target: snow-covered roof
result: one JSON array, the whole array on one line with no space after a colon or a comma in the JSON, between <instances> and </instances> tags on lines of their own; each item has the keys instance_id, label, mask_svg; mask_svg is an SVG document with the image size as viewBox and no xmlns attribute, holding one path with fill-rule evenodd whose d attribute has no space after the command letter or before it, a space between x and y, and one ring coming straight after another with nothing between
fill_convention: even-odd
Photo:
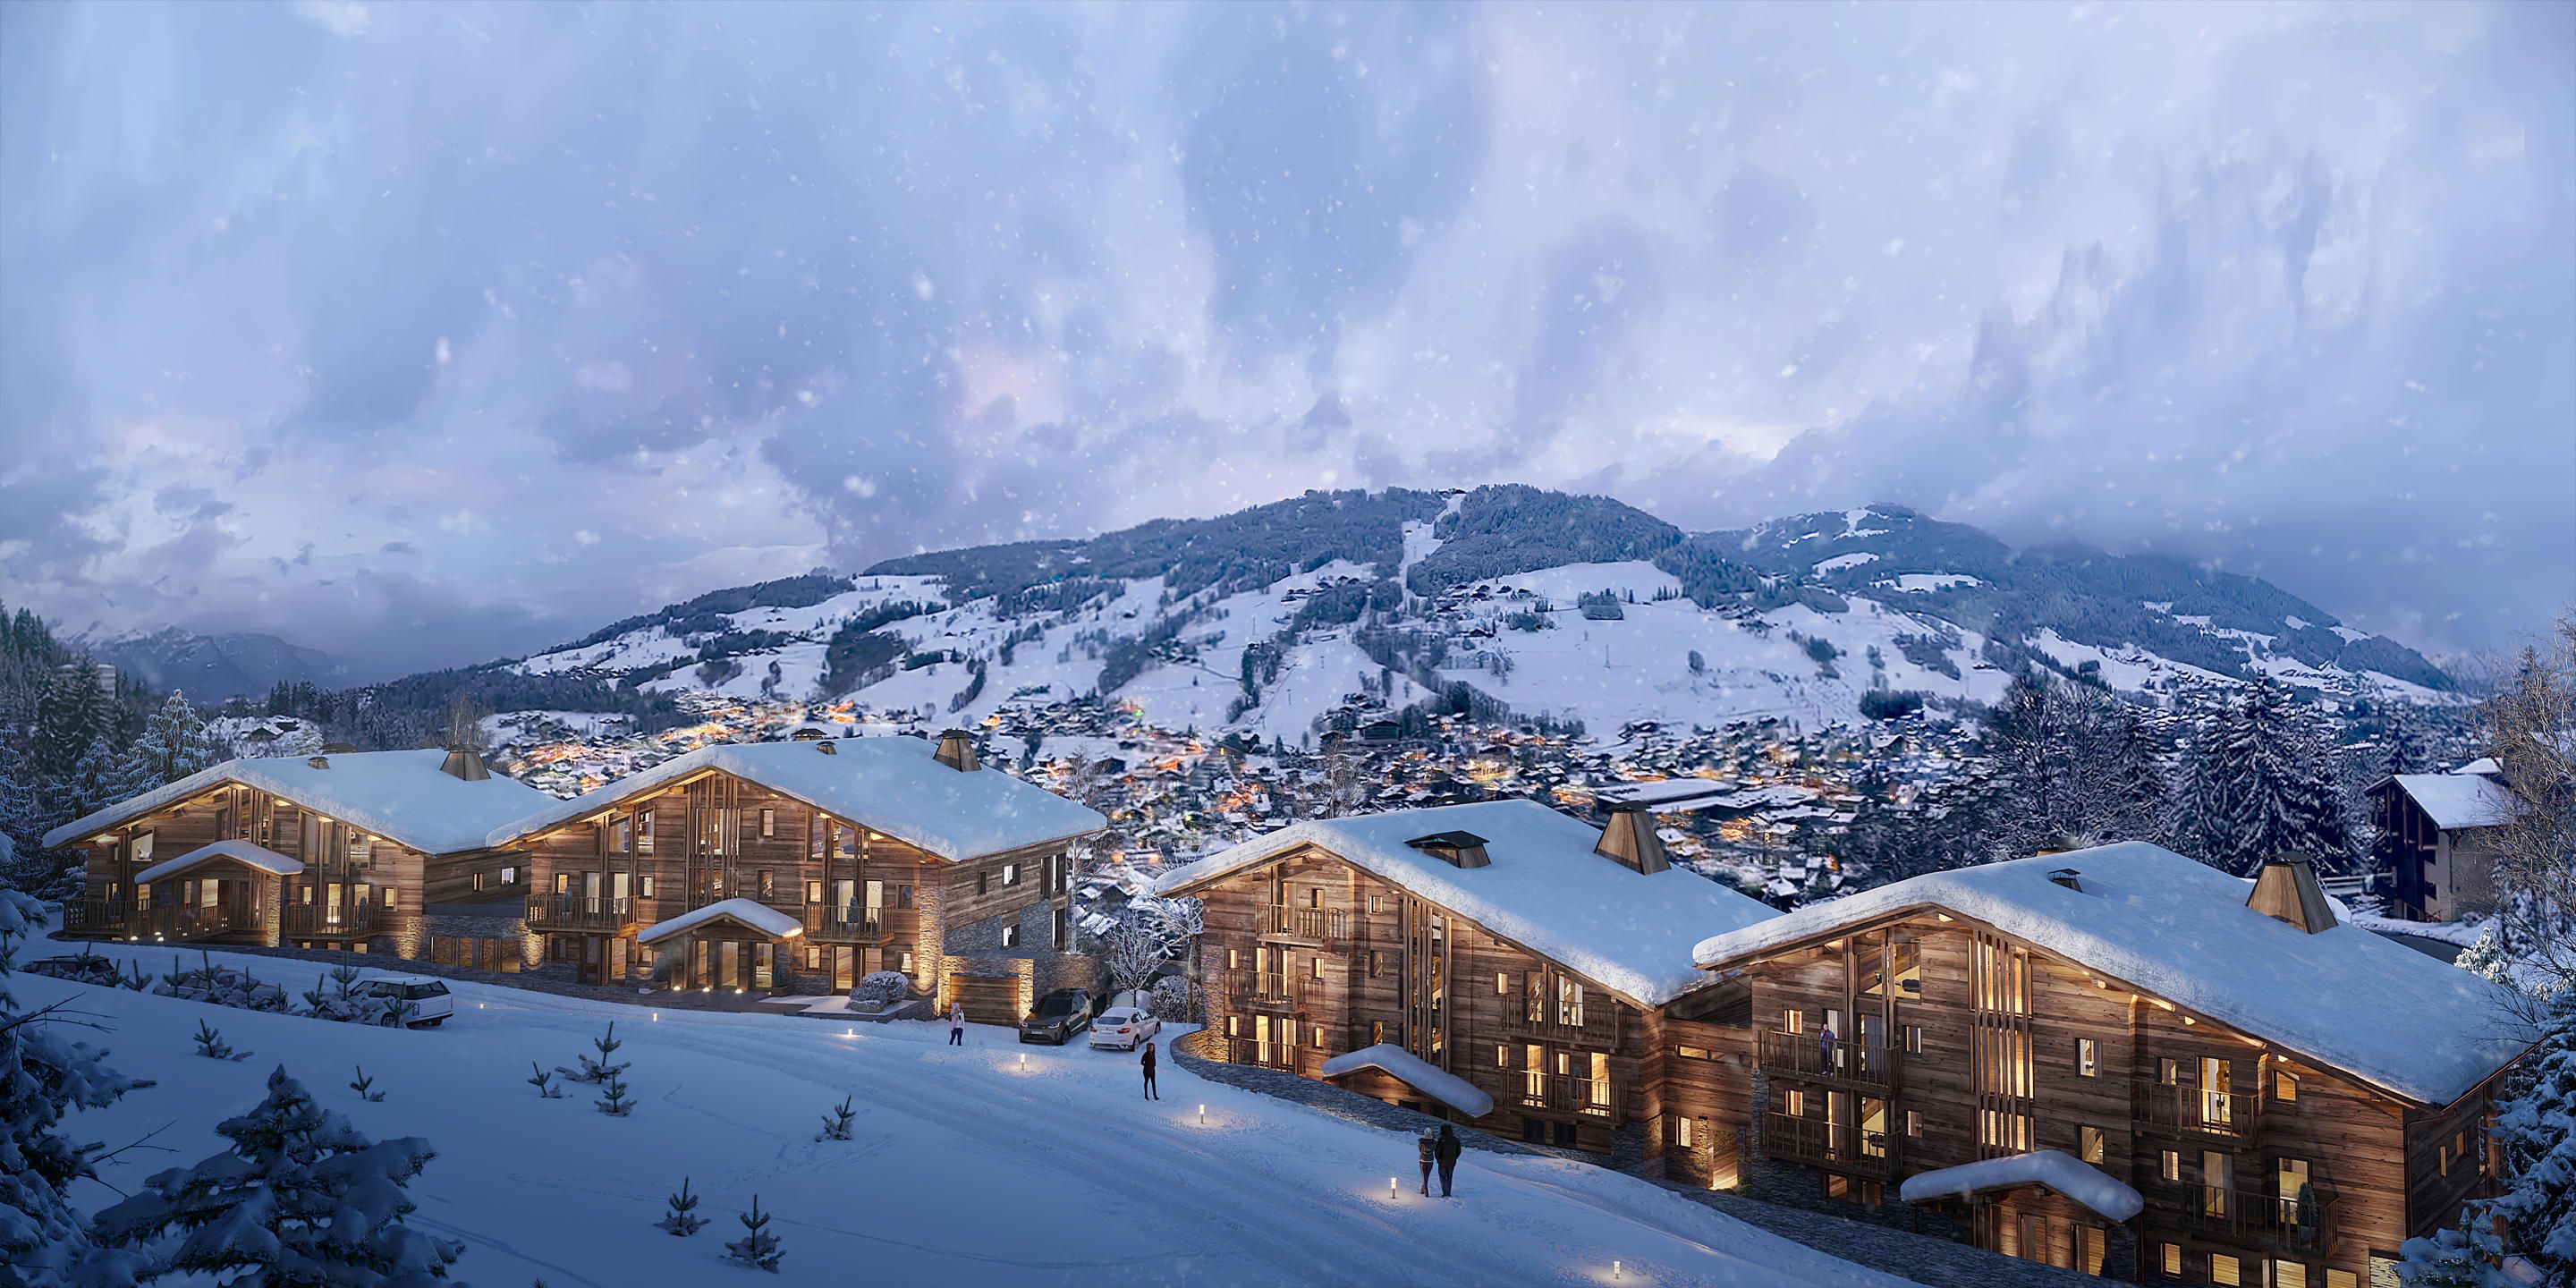
<instances>
[{"instance_id":1,"label":"snow-covered roof","mask_svg":"<svg viewBox=\"0 0 2576 1288\"><path fill-rule=\"evenodd\" d=\"M43 838L46 848L61 846L177 803L228 782L253 788L425 853L443 854L484 848L486 835L497 825L545 805L552 798L532 787L498 773L472 782L441 771L447 753L433 748L297 757L232 759L57 827Z\"/></svg>"},{"instance_id":2,"label":"snow-covered roof","mask_svg":"<svg viewBox=\"0 0 2576 1288\"><path fill-rule=\"evenodd\" d=\"M802 925L798 918L748 898L734 897L709 904L656 923L639 931L635 937L639 944L648 944L687 932L712 921L732 920L775 938L792 938L802 933Z\"/></svg>"},{"instance_id":3,"label":"snow-covered roof","mask_svg":"<svg viewBox=\"0 0 2576 1288\"><path fill-rule=\"evenodd\" d=\"M2452 774L2410 774L2393 776L2396 784L2411 797L2439 829L2446 830L2491 826L2503 823L2511 817L2512 797L2504 787L2482 774L2465 772Z\"/></svg>"},{"instance_id":4,"label":"snow-covered roof","mask_svg":"<svg viewBox=\"0 0 2576 1288\"><path fill-rule=\"evenodd\" d=\"M2052 1149L1987 1159L1916 1174L1904 1180L1899 1194L1907 1203L1995 1190L2039 1184L2118 1224L2136 1217L2143 1208L2143 1198L2134 1188L2068 1154Z\"/></svg>"},{"instance_id":5,"label":"snow-covered roof","mask_svg":"<svg viewBox=\"0 0 2576 1288\"><path fill-rule=\"evenodd\" d=\"M300 861L244 839L234 838L203 845L170 859L148 867L133 878L138 885L158 882L209 862L229 859L274 875L297 875L305 870Z\"/></svg>"},{"instance_id":6,"label":"snow-covered roof","mask_svg":"<svg viewBox=\"0 0 2576 1288\"><path fill-rule=\"evenodd\" d=\"M2150 843L2123 843L1924 875L1814 905L1699 943L1696 960L1711 970L1908 911L1931 908L1971 918L2141 991L2422 1104L2447 1105L2514 1059L2527 1045L2505 1035L2505 996L2495 983L2347 923L2311 935L2246 906L2244 881ZM2068 867L2079 871L2080 891L2053 883L2048 874Z\"/></svg>"},{"instance_id":7,"label":"snow-covered roof","mask_svg":"<svg viewBox=\"0 0 2576 1288\"><path fill-rule=\"evenodd\" d=\"M1492 1097L1456 1075L1432 1065L1400 1047L1382 1043L1329 1057L1321 1064L1321 1075L1328 1079L1374 1067L1438 1101L1472 1117L1482 1117L1493 1110Z\"/></svg>"},{"instance_id":8,"label":"snow-covered roof","mask_svg":"<svg viewBox=\"0 0 2576 1288\"><path fill-rule=\"evenodd\" d=\"M490 831L488 844L498 847L598 812L619 801L708 770L721 770L891 836L941 858L957 861L1084 835L1105 828L1106 820L1097 812L992 768L961 772L933 759L933 744L916 738L881 737L714 745L703 747L569 800L555 802Z\"/></svg>"},{"instance_id":9,"label":"snow-covered roof","mask_svg":"<svg viewBox=\"0 0 2576 1288\"><path fill-rule=\"evenodd\" d=\"M1693 945L1711 934L1774 918L1777 910L1691 871L1677 867L1646 875L1593 852L1601 832L1533 800L1504 800L1300 822L1163 874L1154 889L1168 895L1311 845L1419 895L1646 1006L1659 1006L1712 982L1692 966ZM1407 843L1430 833L1464 830L1486 838L1487 865L1462 869Z\"/></svg>"}]
</instances>

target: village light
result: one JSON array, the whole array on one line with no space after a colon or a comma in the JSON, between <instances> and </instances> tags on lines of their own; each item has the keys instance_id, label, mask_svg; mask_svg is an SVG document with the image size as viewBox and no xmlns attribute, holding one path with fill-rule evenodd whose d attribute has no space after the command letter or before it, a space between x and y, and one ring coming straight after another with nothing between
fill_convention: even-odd
<instances>
[{"instance_id":1,"label":"village light","mask_svg":"<svg viewBox=\"0 0 2576 1288\"><path fill-rule=\"evenodd\" d=\"M1622 1279L1624 1275L1621 1261L1614 1259L1613 1266L1613 1276L1614 1280Z\"/></svg>"}]
</instances>

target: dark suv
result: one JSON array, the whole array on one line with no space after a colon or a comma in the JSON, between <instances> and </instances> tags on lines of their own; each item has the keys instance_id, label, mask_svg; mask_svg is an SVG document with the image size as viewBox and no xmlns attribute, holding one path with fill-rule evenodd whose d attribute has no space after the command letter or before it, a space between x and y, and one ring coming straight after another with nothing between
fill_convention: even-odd
<instances>
[{"instance_id":1,"label":"dark suv","mask_svg":"<svg viewBox=\"0 0 2576 1288\"><path fill-rule=\"evenodd\" d=\"M1045 994L1019 1026L1019 1040L1024 1043L1035 1041L1063 1045L1074 1035L1088 1027L1091 1019L1091 1000L1088 991L1080 989L1059 989Z\"/></svg>"}]
</instances>

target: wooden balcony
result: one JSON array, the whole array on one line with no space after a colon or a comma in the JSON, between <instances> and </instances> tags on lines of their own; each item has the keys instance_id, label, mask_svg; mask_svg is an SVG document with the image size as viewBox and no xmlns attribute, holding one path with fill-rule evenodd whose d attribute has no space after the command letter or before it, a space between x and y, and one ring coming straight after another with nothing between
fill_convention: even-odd
<instances>
[{"instance_id":1,"label":"wooden balcony","mask_svg":"<svg viewBox=\"0 0 2576 1288\"><path fill-rule=\"evenodd\" d=\"M134 924L132 911L124 900L84 898L66 901L63 906L61 932L66 936L123 938L129 934Z\"/></svg>"},{"instance_id":2,"label":"wooden balcony","mask_svg":"<svg viewBox=\"0 0 2576 1288\"><path fill-rule=\"evenodd\" d=\"M1265 937L1290 940L1314 945L1343 947L1366 941L1365 920L1341 909L1272 906L1263 920Z\"/></svg>"},{"instance_id":3,"label":"wooden balcony","mask_svg":"<svg viewBox=\"0 0 2576 1288\"><path fill-rule=\"evenodd\" d=\"M1775 1029L1757 1034L1758 1064L1769 1077L1787 1076L1842 1083L1882 1090L1894 1084L1897 1053L1880 1044L1837 1040L1828 1044L1820 1034L1793 1034Z\"/></svg>"},{"instance_id":4,"label":"wooden balcony","mask_svg":"<svg viewBox=\"0 0 2576 1288\"><path fill-rule=\"evenodd\" d=\"M1299 1072L1299 1049L1276 1038L1264 1039L1253 1036L1232 1036L1216 1035L1226 1062L1232 1064L1279 1069L1291 1072Z\"/></svg>"},{"instance_id":5,"label":"wooden balcony","mask_svg":"<svg viewBox=\"0 0 2576 1288\"><path fill-rule=\"evenodd\" d=\"M1882 1132L1865 1132L1850 1124L1830 1123L1822 1119L1791 1117L1777 1112L1765 1116L1763 1146L1768 1157L1868 1176L1887 1177L1890 1167L1887 1136Z\"/></svg>"},{"instance_id":6,"label":"wooden balcony","mask_svg":"<svg viewBox=\"0 0 2576 1288\"><path fill-rule=\"evenodd\" d=\"M256 936L265 929L250 907L238 904L225 904L212 907L200 905L161 905L133 910L129 916L130 938L148 942L183 942L233 936Z\"/></svg>"},{"instance_id":7,"label":"wooden balcony","mask_svg":"<svg viewBox=\"0 0 2576 1288\"><path fill-rule=\"evenodd\" d=\"M2330 1252L2336 1243L2339 1196L2329 1188L2322 1193L2311 1187L2306 1199L2251 1193L2227 1187L2167 1182L2149 1188L2150 1210L2177 1220L2186 1229L2210 1241L2270 1252L2321 1254Z\"/></svg>"},{"instance_id":8,"label":"wooden balcony","mask_svg":"<svg viewBox=\"0 0 2576 1288\"><path fill-rule=\"evenodd\" d=\"M2133 1113L2137 1122L2155 1131L2242 1140L2251 1138L2260 1124L2261 1097L2248 1093L2207 1092L2195 1087L2145 1082L2133 1086Z\"/></svg>"},{"instance_id":9,"label":"wooden balcony","mask_svg":"<svg viewBox=\"0 0 2576 1288\"><path fill-rule=\"evenodd\" d=\"M320 901L310 903L289 903L281 910L280 927L282 935L295 938L347 938L368 936L378 932L378 910L373 902L349 902L335 907Z\"/></svg>"},{"instance_id":10,"label":"wooden balcony","mask_svg":"<svg viewBox=\"0 0 2576 1288\"><path fill-rule=\"evenodd\" d=\"M529 929L542 932L569 932L621 934L637 925L638 920L633 899L621 896L590 896L574 894L531 895L527 900L524 918Z\"/></svg>"},{"instance_id":11,"label":"wooden balcony","mask_svg":"<svg viewBox=\"0 0 2576 1288\"><path fill-rule=\"evenodd\" d=\"M1617 1008L1607 997L1596 996L1592 1000L1598 1004L1567 1012L1551 999L1545 1002L1534 1017L1526 1005L1512 1007L1506 1014L1505 1029L1515 1036L1575 1042L1604 1047L1616 1047L1619 1039Z\"/></svg>"},{"instance_id":12,"label":"wooden balcony","mask_svg":"<svg viewBox=\"0 0 2576 1288\"><path fill-rule=\"evenodd\" d=\"M882 940L884 932L883 908L852 903L840 905L809 905L803 911L802 917L807 935L816 942L838 944L875 944Z\"/></svg>"},{"instance_id":13,"label":"wooden balcony","mask_svg":"<svg viewBox=\"0 0 2576 1288\"><path fill-rule=\"evenodd\" d=\"M1535 1109L1607 1118L1619 1117L1619 1104L1615 1086L1611 1081L1561 1075L1535 1074L1524 1071L1518 1075L1520 1080L1517 1102L1523 1109Z\"/></svg>"},{"instance_id":14,"label":"wooden balcony","mask_svg":"<svg viewBox=\"0 0 2576 1288\"><path fill-rule=\"evenodd\" d=\"M1312 1004L1319 982L1303 976L1290 976L1274 972L1235 971L1223 973L1221 981L1222 995L1242 1005L1273 1010L1305 1010Z\"/></svg>"}]
</instances>

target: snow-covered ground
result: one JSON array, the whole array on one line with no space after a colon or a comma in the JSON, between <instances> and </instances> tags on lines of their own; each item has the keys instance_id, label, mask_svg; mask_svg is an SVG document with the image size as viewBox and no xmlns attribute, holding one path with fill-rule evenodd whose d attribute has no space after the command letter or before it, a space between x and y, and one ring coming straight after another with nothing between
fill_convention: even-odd
<instances>
[{"instance_id":1,"label":"snow-covered ground","mask_svg":"<svg viewBox=\"0 0 2576 1288\"><path fill-rule=\"evenodd\" d=\"M424 1135L439 1154L412 1188L416 1225L465 1242L464 1280L573 1288L727 1284L1610 1284L1616 1258L1624 1285L1894 1285L1902 1283L1755 1229L1636 1179L1560 1159L1468 1153L1454 1201L1415 1196L1412 1140L1201 1080L1167 1060L1159 1103L1139 1101L1132 1056L1016 1045L1008 1030L977 1026L958 1050L933 1023L858 1027L774 1016L659 1012L475 984L455 984L457 1017L441 1030L393 1031L254 1013L19 974L11 985L30 1007L65 998L105 1023L115 1066L159 1084L68 1123L72 1135L119 1145L161 1128L151 1145L110 1164L103 1179L130 1192L144 1175L216 1152L215 1121L257 1103L265 1075L278 1062L370 1136ZM566 1065L614 1018L638 1109L623 1120L596 1113L587 1087L547 1101L524 1082L531 1064ZM785 1244L783 1275L772 1278L720 1258L754 1192ZM652 1228L685 1173L712 1224L685 1241ZM298 993L323 973L318 963L218 954ZM255 1057L238 1064L198 1058L188 1037L203 1019ZM851 1142L815 1142L822 1113L848 1095L860 1111ZM362 1064L388 1099L368 1104L342 1086ZM166 971L171 951L105 949ZM95 1208L114 1196L95 1185L83 1197ZM21 961L58 950L37 943Z\"/></svg>"}]
</instances>

